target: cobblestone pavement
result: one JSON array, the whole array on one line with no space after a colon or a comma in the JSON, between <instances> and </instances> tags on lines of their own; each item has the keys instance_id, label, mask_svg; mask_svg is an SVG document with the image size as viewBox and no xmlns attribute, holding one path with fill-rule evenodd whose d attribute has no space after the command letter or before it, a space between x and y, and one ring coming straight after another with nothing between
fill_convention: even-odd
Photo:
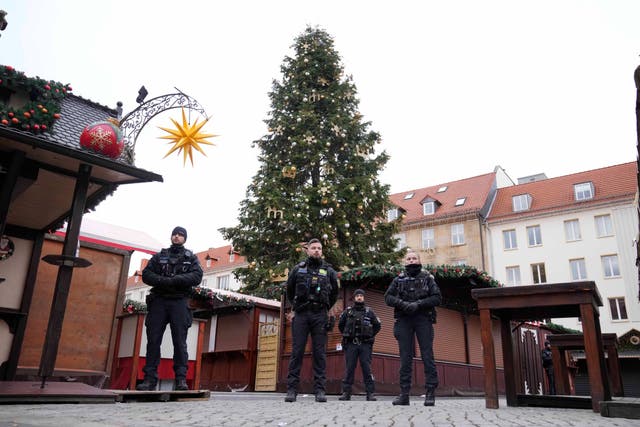
<instances>
[{"instance_id":1,"label":"cobblestone pavement","mask_svg":"<svg viewBox=\"0 0 640 427\"><path fill-rule=\"evenodd\" d=\"M503 398L498 409L486 409L484 398L438 398L435 407L428 408L423 406L421 397L412 397L411 406L400 407L391 405L391 396L381 396L377 402L366 402L362 396L354 396L352 401L346 402L338 401L336 396L328 396L328 403L315 403L313 395L299 395L296 403L285 403L283 393L212 393L209 401L98 404L78 404L0 405L0 427L61 426L105 427L110 426L289 426L448 426L456 427L515 426L578 426L583 427L636 426L640 425L638 420L619 418L605 418L590 410L565 409L559 408L507 407Z\"/></svg>"}]
</instances>

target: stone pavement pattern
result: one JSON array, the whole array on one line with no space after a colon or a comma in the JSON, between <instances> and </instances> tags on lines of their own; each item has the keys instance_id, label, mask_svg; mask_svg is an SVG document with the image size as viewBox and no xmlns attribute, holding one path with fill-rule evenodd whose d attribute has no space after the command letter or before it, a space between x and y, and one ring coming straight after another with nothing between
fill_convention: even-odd
<instances>
[{"instance_id":1,"label":"stone pavement pattern","mask_svg":"<svg viewBox=\"0 0 640 427\"><path fill-rule=\"evenodd\" d=\"M423 407L421 398L412 396L411 406L391 406L391 396L379 397L378 402L366 402L362 396L356 396L349 402L338 401L336 396L328 396L328 403L315 403L313 395L299 395L296 403L284 403L282 393L213 393L208 401L93 404L0 405L0 427L63 426L101 427L114 426L285 426L429 426L476 427L495 426L504 427L527 426L545 427L584 426L597 427L620 426L639 426L638 420L602 417L593 411L561 408L507 407L503 398L498 409L486 409L484 398L438 398L435 407Z\"/></svg>"}]
</instances>

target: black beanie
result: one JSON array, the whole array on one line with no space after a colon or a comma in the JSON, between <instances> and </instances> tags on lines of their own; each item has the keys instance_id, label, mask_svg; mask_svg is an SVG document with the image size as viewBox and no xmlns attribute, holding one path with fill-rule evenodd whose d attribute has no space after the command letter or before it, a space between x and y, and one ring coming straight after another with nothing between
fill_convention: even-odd
<instances>
[{"instance_id":1,"label":"black beanie","mask_svg":"<svg viewBox=\"0 0 640 427\"><path fill-rule=\"evenodd\" d=\"M365 291L362 289L356 289L353 294L354 298L357 295L365 295Z\"/></svg>"},{"instance_id":2,"label":"black beanie","mask_svg":"<svg viewBox=\"0 0 640 427\"><path fill-rule=\"evenodd\" d=\"M177 226L173 229L172 234L172 236L178 234L182 235L185 239L186 242L187 236L187 232L185 228L178 226Z\"/></svg>"}]
</instances>

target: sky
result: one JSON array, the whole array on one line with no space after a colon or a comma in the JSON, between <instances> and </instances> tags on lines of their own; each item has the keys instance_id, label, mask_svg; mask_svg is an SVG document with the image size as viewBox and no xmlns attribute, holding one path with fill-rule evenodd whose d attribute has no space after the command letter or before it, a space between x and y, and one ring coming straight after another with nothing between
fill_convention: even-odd
<instances>
[{"instance_id":1,"label":"sky","mask_svg":"<svg viewBox=\"0 0 640 427\"><path fill-rule=\"evenodd\" d=\"M490 173L499 164L512 179L540 173L553 177L637 160L634 71L640 64L640 0L539 0L360 1L248 0L171 1L1 0L0 8L7 12L8 27L0 34L0 62L31 75L70 84L76 95L113 108L121 100L125 114L137 107L135 99L142 84L150 91L146 100L180 90L199 101L210 118L203 130L219 135L209 140L217 145L204 147L207 156L195 155L193 167L175 155L162 159L171 146L157 137L166 134L157 127L173 127L170 118L180 119L180 110L171 110L153 118L141 132L136 143L136 166L162 175L165 182L124 185L88 215L92 219L143 231L168 247L172 228L178 224L188 229L187 247L197 252L227 244L217 229L236 225L239 205L259 165L252 142L268 132L264 122L271 108L268 96L273 80L281 80L280 68L296 38L308 26L321 27L333 37L347 75L353 76L362 115L383 138L376 149L386 151L391 157L378 179L396 193Z\"/></svg>"}]
</instances>

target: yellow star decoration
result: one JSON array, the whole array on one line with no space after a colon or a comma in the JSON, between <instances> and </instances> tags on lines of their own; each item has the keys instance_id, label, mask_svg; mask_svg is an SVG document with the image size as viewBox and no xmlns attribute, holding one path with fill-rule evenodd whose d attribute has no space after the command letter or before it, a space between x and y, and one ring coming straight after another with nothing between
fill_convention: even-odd
<instances>
[{"instance_id":1,"label":"yellow star decoration","mask_svg":"<svg viewBox=\"0 0 640 427\"><path fill-rule=\"evenodd\" d=\"M216 145L205 139L219 135L200 133L201 128L208 122L208 118L199 124L197 118L192 126L186 120L184 108L182 108L182 126L176 120L171 119L175 126L175 129L171 129L159 127L162 130L170 134L159 138L164 139L169 139L175 145L165 154L164 159L178 149L178 155L183 151L183 167L186 163L187 157L189 158L193 167L193 149L197 150L206 156L206 154L199 145Z\"/></svg>"}]
</instances>

